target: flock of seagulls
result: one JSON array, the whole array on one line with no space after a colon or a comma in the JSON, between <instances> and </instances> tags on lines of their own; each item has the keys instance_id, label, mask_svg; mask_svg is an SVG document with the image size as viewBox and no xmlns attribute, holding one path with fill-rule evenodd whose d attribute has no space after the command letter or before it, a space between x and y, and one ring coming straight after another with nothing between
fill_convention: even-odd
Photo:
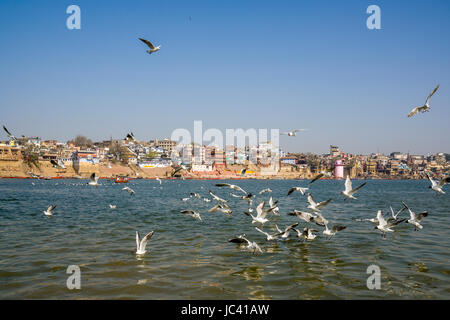
<instances>
[{"instance_id":1,"label":"flock of seagulls","mask_svg":"<svg viewBox=\"0 0 450 320\"><path fill-rule=\"evenodd\" d=\"M294 216L307 225L299 228L299 221L281 229L274 222L275 232L270 232L264 229L265 225L272 221L270 217L279 215L278 200L274 200L272 196L266 201L260 201L255 208L256 214L252 214L253 210L253 201L256 196L246 191L238 185L226 183L215 183L216 188L227 188L243 194L241 195L230 193L234 198L247 201L248 209L242 213L250 218L251 224L257 232L263 235L268 242L288 240L293 231L297 238L303 241L314 241L320 233L316 226L324 228L322 233L329 241L339 232L344 230L348 227L341 224L331 224L321 212L334 198L319 202L315 201L308 187L295 186L288 190L286 197L290 196L296 191L303 196L306 195L306 203L311 212L297 210L287 213L288 216ZM406 203L402 202L402 208L396 212L390 207L392 217L384 218L382 210L378 210L375 218L352 219L361 222L369 222L374 224L374 230L381 231L382 238L386 238L386 234L394 232L394 228L404 222L413 225L416 231L423 229L422 220L429 215L427 211L416 213L411 210ZM188 197L180 199L185 203L191 199L198 199L205 202L217 202L206 212L222 212L229 217L233 212L227 200L218 196L210 190L208 192L211 198L203 197L197 192L190 192ZM254 241L248 239L246 235L242 234L229 239L229 243L235 243L254 254L264 253L261 247ZM339 193L345 196L345 201L358 199L353 195L367 184L365 182L353 189L351 179L347 175L344 185L344 190ZM149 232L141 241L136 230L136 255L145 255L147 242L153 236L154 231ZM430 188L438 194L444 194L443 186L450 182L448 177L438 181L434 180L428 175L431 184ZM203 221L199 211L187 208L179 211L183 215L188 216L201 222ZM98 182L99 177L92 173L87 184L91 186L101 186ZM47 216L52 216L56 207L53 203L43 213ZM257 193L261 195L273 192L270 188L266 188ZM409 218L398 218L406 209L409 213ZM135 195L134 190L127 186L121 189ZM316 176L308 183L310 184L321 178ZM116 209L117 205L109 204L110 209ZM315 229L309 225L316 225ZM161 184L162 180L156 179Z\"/></svg>"}]
</instances>

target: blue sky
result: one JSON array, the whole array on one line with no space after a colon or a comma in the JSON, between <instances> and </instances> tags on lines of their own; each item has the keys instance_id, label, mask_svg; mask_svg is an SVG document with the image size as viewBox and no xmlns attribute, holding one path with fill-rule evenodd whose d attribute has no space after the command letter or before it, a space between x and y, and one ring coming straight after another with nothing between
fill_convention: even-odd
<instances>
[{"instance_id":1,"label":"blue sky","mask_svg":"<svg viewBox=\"0 0 450 320\"><path fill-rule=\"evenodd\" d=\"M327 153L330 144L339 145L344 152L361 153L398 151L416 153L450 152L450 93L450 1L206 1L17 1L1 0L0 5L0 120L16 135L36 135L44 139L55 138L64 142L80 133L96 140L123 137L130 129L139 140L169 137L175 128L193 129L193 120L202 120L204 130L211 128L278 128L283 131L299 128L310 129L294 138L282 137L280 141L282 148L289 151ZM66 9L71 3L81 7L81 30L68 30ZM381 9L381 30L368 30L366 7L376 3ZM431 111L411 118L406 116L413 107L421 105L438 82L441 86L431 101ZM159 52L149 55L138 37L143 37L163 46ZM2 131L0 139L7 139Z\"/></svg>"}]
</instances>

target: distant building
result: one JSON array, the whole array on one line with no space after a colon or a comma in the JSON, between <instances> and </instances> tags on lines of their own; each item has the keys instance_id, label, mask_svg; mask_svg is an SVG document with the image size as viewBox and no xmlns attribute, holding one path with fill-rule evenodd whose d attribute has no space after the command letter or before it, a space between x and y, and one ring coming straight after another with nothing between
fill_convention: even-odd
<instances>
[{"instance_id":1,"label":"distant building","mask_svg":"<svg viewBox=\"0 0 450 320\"><path fill-rule=\"evenodd\" d=\"M344 163L343 165L342 160L336 160L334 163L334 177L337 178L344 178Z\"/></svg>"},{"instance_id":2,"label":"distant building","mask_svg":"<svg viewBox=\"0 0 450 320\"><path fill-rule=\"evenodd\" d=\"M298 161L296 157L292 157L286 156L288 157L282 157L280 158L280 162L283 164L290 164L294 165L297 164L297 160Z\"/></svg>"},{"instance_id":3,"label":"distant building","mask_svg":"<svg viewBox=\"0 0 450 320\"><path fill-rule=\"evenodd\" d=\"M330 145L330 155L333 157L339 156L340 154L339 147L337 146Z\"/></svg>"}]
</instances>

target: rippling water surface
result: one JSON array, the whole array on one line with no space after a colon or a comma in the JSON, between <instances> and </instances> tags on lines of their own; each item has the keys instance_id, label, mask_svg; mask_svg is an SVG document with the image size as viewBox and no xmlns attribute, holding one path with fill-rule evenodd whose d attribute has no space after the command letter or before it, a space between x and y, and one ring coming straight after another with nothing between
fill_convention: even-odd
<instances>
[{"instance_id":1,"label":"rippling water surface","mask_svg":"<svg viewBox=\"0 0 450 320\"><path fill-rule=\"evenodd\" d=\"M348 226L329 241L321 234L313 242L301 243L292 232L289 240L270 243L251 225L251 219L242 213L247 207L246 201L230 197L230 190L213 186L219 181L171 181L135 180L127 184L137 192L134 197L121 190L124 185L114 183L110 180L101 180L99 187L85 186L86 180L16 180L0 179L0 299L351 299L450 299L449 235L450 193L437 197L429 190L427 181L386 181L370 180L356 195L358 199L347 203L339 193L343 188L343 181L316 181L309 189L317 201L335 198L322 212L329 221ZM279 201L280 217L271 215L263 230L275 233L275 223L281 228L296 222L306 225L295 217L286 215L293 209L306 210L306 197L297 192L287 197L287 191L293 186L307 186L308 181L296 180L230 180L256 195L254 205L269 198L270 192L259 196L258 191L268 187L273 190L271 195ZM352 217L372 218L380 208L388 216L390 204L398 211L402 199L416 212L428 210L430 215L423 220L424 229L417 231L409 224L399 225L394 233L383 239L370 222L355 222ZM180 201L194 191L209 199L208 189L227 200L234 212L228 217L221 212L207 213L215 203L193 198L186 202ZM265 253L256 256L226 240L242 233L259 244ZM146 255L140 258L134 254L136 229L143 235L155 229L155 234L148 244ZM369 290L366 285L368 266L373 264L381 267L381 290ZM67 290L68 265L78 265L81 270L81 290ZM183 209L193 209L200 212L203 222L178 213ZM42 211L52 203L58 205L52 217L45 216ZM109 204L116 204L118 209L110 210ZM354 181L354 187L362 182Z\"/></svg>"}]
</instances>

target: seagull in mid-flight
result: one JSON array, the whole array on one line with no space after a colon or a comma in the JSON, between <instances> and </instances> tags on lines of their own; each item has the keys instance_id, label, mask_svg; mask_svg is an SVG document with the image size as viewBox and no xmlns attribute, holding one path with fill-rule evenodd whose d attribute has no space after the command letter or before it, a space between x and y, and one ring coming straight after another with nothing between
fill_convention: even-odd
<instances>
[{"instance_id":1,"label":"seagull in mid-flight","mask_svg":"<svg viewBox=\"0 0 450 320\"><path fill-rule=\"evenodd\" d=\"M146 246L149 239L153 236L154 232L155 231L152 231L145 236L142 240L140 240L138 231L136 231L136 243L137 247L135 251L136 254L138 255L142 255L146 253Z\"/></svg>"},{"instance_id":2,"label":"seagull in mid-flight","mask_svg":"<svg viewBox=\"0 0 450 320\"><path fill-rule=\"evenodd\" d=\"M410 214L410 219L407 220L407 223L414 225L415 229L413 230L418 231L418 229L422 229L423 227L420 223L421 219L428 216L428 212L426 211L421 212L417 214L412 211L404 202L402 202L403 204L408 210Z\"/></svg>"},{"instance_id":3,"label":"seagull in mid-flight","mask_svg":"<svg viewBox=\"0 0 450 320\"><path fill-rule=\"evenodd\" d=\"M17 140L17 138L9 132L7 128L4 126L3 127L4 131L5 131L10 139L14 141L15 140Z\"/></svg>"},{"instance_id":4,"label":"seagull in mid-flight","mask_svg":"<svg viewBox=\"0 0 450 320\"><path fill-rule=\"evenodd\" d=\"M219 184L215 184L215 186L220 187L227 187L235 190L240 191L246 194L248 193L240 187L239 186L225 183L217 183Z\"/></svg>"},{"instance_id":5,"label":"seagull in mid-flight","mask_svg":"<svg viewBox=\"0 0 450 320\"><path fill-rule=\"evenodd\" d=\"M53 214L53 210L57 207L54 205L50 205L46 211L43 211L44 214L48 216L51 216Z\"/></svg>"},{"instance_id":6,"label":"seagull in mid-flight","mask_svg":"<svg viewBox=\"0 0 450 320\"><path fill-rule=\"evenodd\" d=\"M288 191L287 196L288 196L294 192L295 191L299 191L303 196L305 193L309 188L295 187L293 187Z\"/></svg>"},{"instance_id":7,"label":"seagull in mid-flight","mask_svg":"<svg viewBox=\"0 0 450 320\"><path fill-rule=\"evenodd\" d=\"M297 232L297 237L301 238L304 240L313 240L318 236L312 232L319 232L318 230L314 229L307 228L305 227L301 233L297 228L292 229Z\"/></svg>"},{"instance_id":8,"label":"seagull in mid-flight","mask_svg":"<svg viewBox=\"0 0 450 320\"><path fill-rule=\"evenodd\" d=\"M261 194L268 192L272 192L273 191L269 188L267 188L262 190L258 193Z\"/></svg>"},{"instance_id":9,"label":"seagull in mid-flight","mask_svg":"<svg viewBox=\"0 0 450 320\"><path fill-rule=\"evenodd\" d=\"M390 222L386 221L386 219L384 218L381 210L378 210L377 215L378 225L373 228L381 231L382 233L382 237L385 238L386 238L386 233L389 232L393 232L395 231L391 228L393 227L404 221L405 221L405 219L392 221Z\"/></svg>"},{"instance_id":10,"label":"seagull in mid-flight","mask_svg":"<svg viewBox=\"0 0 450 320\"><path fill-rule=\"evenodd\" d=\"M295 223L285 228L285 229L283 232L276 224L275 226L278 232L279 233L274 236L281 236L282 239L287 239L289 237L290 231L294 229L300 223Z\"/></svg>"},{"instance_id":11,"label":"seagull in mid-flight","mask_svg":"<svg viewBox=\"0 0 450 320\"><path fill-rule=\"evenodd\" d=\"M160 45L155 47L151 42L145 39L141 38L138 39L140 40L146 44L150 49L146 51L146 52L150 54L159 50L160 50L161 45L160 47Z\"/></svg>"},{"instance_id":12,"label":"seagull in mid-flight","mask_svg":"<svg viewBox=\"0 0 450 320\"><path fill-rule=\"evenodd\" d=\"M181 210L180 213L185 214L191 215L192 217L201 221L202 221L200 214L192 210Z\"/></svg>"},{"instance_id":13,"label":"seagull in mid-flight","mask_svg":"<svg viewBox=\"0 0 450 320\"><path fill-rule=\"evenodd\" d=\"M122 190L127 191L131 194L129 195L134 195L135 193L135 191L127 186L127 187L122 188Z\"/></svg>"},{"instance_id":14,"label":"seagull in mid-flight","mask_svg":"<svg viewBox=\"0 0 450 320\"><path fill-rule=\"evenodd\" d=\"M256 242L253 242L247 239L245 234L244 234L242 235L241 235L231 239L229 239L229 242L236 243L240 245L245 244L247 244L247 249L253 251L254 255L257 252L264 253Z\"/></svg>"},{"instance_id":15,"label":"seagull in mid-flight","mask_svg":"<svg viewBox=\"0 0 450 320\"><path fill-rule=\"evenodd\" d=\"M266 236L266 240L268 241L272 241L277 239L279 237L275 234L276 235L271 235L268 233L263 231L257 227L255 227L256 230L261 233L265 235Z\"/></svg>"},{"instance_id":16,"label":"seagull in mid-flight","mask_svg":"<svg viewBox=\"0 0 450 320\"><path fill-rule=\"evenodd\" d=\"M412 117L419 112L425 113L423 112L428 112L430 108L429 104L431 96L438 90L439 86L439 83L435 88L428 96L426 100L425 105L417 107L411 110L411 111L408 115L408 117Z\"/></svg>"},{"instance_id":17,"label":"seagull in mid-flight","mask_svg":"<svg viewBox=\"0 0 450 320\"><path fill-rule=\"evenodd\" d=\"M366 182L363 183L359 186L353 189L352 188L352 182L348 175L347 175L345 183L345 190L340 192L346 197L347 197L346 200L349 199L358 199L352 195L354 194L355 193L361 188L366 185Z\"/></svg>"},{"instance_id":18,"label":"seagull in mid-flight","mask_svg":"<svg viewBox=\"0 0 450 320\"><path fill-rule=\"evenodd\" d=\"M90 181L87 183L88 185L97 186L99 185L98 182L99 177L96 177L95 173L92 173L90 177Z\"/></svg>"},{"instance_id":19,"label":"seagull in mid-flight","mask_svg":"<svg viewBox=\"0 0 450 320\"><path fill-rule=\"evenodd\" d=\"M279 134L281 135L296 136L297 131L298 132L303 132L307 130L305 129L295 129L295 130L288 132L283 132Z\"/></svg>"},{"instance_id":20,"label":"seagull in mid-flight","mask_svg":"<svg viewBox=\"0 0 450 320\"><path fill-rule=\"evenodd\" d=\"M330 230L328 227L328 223L326 223L325 226L326 229L323 232L323 234L329 236L328 239L329 240L339 231L343 230L347 227L346 226L338 225L334 225Z\"/></svg>"},{"instance_id":21,"label":"seagull in mid-flight","mask_svg":"<svg viewBox=\"0 0 450 320\"><path fill-rule=\"evenodd\" d=\"M432 185L428 187L437 192L437 194L442 193L440 194L445 194L445 193L442 189L442 188L445 184L450 183L450 176L448 176L444 178L439 181L435 180L432 179L428 173L427 174L429 181L430 179L431 184Z\"/></svg>"},{"instance_id":22,"label":"seagull in mid-flight","mask_svg":"<svg viewBox=\"0 0 450 320\"><path fill-rule=\"evenodd\" d=\"M316 203L313 198L310 192L308 195L307 200L309 204L308 207L309 208L316 212L319 212L321 208L322 208L332 201L332 198L329 199L325 201L319 202L321 203Z\"/></svg>"}]
</instances>

